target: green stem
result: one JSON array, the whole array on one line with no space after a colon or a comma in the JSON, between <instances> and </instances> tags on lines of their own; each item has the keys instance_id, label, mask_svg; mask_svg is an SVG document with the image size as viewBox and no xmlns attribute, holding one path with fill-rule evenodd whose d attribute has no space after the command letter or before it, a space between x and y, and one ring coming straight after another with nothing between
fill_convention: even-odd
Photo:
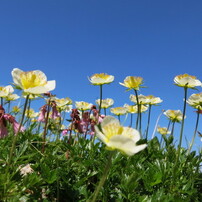
<instances>
[{"instance_id":1,"label":"green stem","mask_svg":"<svg viewBox=\"0 0 202 202\"><path fill-rule=\"evenodd\" d=\"M178 148L178 158L180 153L182 142L183 132L184 126L184 122L186 110L186 106L187 94L187 87L184 87L184 102L183 113L181 127L180 134L180 138Z\"/></svg>"},{"instance_id":2,"label":"green stem","mask_svg":"<svg viewBox=\"0 0 202 202\"><path fill-rule=\"evenodd\" d=\"M87 202L95 202L100 191L100 190L103 186L107 178L109 170L110 170L112 163L112 158L114 154L114 152L111 152L108 158L108 160L106 164L105 168L103 172L103 174L100 180L98 185L97 185L96 189L93 194L93 199L91 200L90 201L91 197L90 196L90 200L89 198Z\"/></svg>"},{"instance_id":3,"label":"green stem","mask_svg":"<svg viewBox=\"0 0 202 202\"><path fill-rule=\"evenodd\" d=\"M99 114L100 114L102 102L102 85L100 85L100 99L99 108L99 112L98 110Z\"/></svg>"},{"instance_id":4,"label":"green stem","mask_svg":"<svg viewBox=\"0 0 202 202\"><path fill-rule=\"evenodd\" d=\"M49 97L48 106L47 112L46 116L44 129L43 136L42 152L43 154L45 150L45 143L46 139L47 129L49 119L50 107L51 100Z\"/></svg>"},{"instance_id":5,"label":"green stem","mask_svg":"<svg viewBox=\"0 0 202 202\"><path fill-rule=\"evenodd\" d=\"M146 132L146 141L148 137L149 126L150 124L151 111L151 108L152 106L153 105L149 104L148 115L147 127Z\"/></svg>"},{"instance_id":6,"label":"green stem","mask_svg":"<svg viewBox=\"0 0 202 202\"><path fill-rule=\"evenodd\" d=\"M137 103L137 113L136 126L135 128L138 129L139 118L140 114L139 101L137 90L134 89Z\"/></svg>"},{"instance_id":7,"label":"green stem","mask_svg":"<svg viewBox=\"0 0 202 202\"><path fill-rule=\"evenodd\" d=\"M131 112L131 116L130 123L129 127L132 127L133 118L133 114Z\"/></svg>"},{"instance_id":8,"label":"green stem","mask_svg":"<svg viewBox=\"0 0 202 202\"><path fill-rule=\"evenodd\" d=\"M174 134L174 130L175 122L173 122L172 127L171 134L169 135L173 135Z\"/></svg>"},{"instance_id":9,"label":"green stem","mask_svg":"<svg viewBox=\"0 0 202 202\"><path fill-rule=\"evenodd\" d=\"M199 110L198 108L197 115L196 126L195 127L194 134L192 140L192 141L188 150L188 154L189 154L193 146L195 139L198 127L199 119L199 114L200 116Z\"/></svg>"},{"instance_id":10,"label":"green stem","mask_svg":"<svg viewBox=\"0 0 202 202\"><path fill-rule=\"evenodd\" d=\"M1 105L3 108L3 97L1 97Z\"/></svg>"}]
</instances>

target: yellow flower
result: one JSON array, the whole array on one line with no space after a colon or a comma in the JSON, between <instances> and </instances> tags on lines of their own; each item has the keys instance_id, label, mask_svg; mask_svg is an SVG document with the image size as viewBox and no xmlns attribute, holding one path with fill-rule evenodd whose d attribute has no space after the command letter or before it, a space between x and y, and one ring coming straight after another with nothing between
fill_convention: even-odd
<instances>
[{"instance_id":1,"label":"yellow flower","mask_svg":"<svg viewBox=\"0 0 202 202\"><path fill-rule=\"evenodd\" d=\"M202 110L202 92L197 94L192 94L187 101L188 104L193 107L197 109Z\"/></svg>"},{"instance_id":2,"label":"yellow flower","mask_svg":"<svg viewBox=\"0 0 202 202\"><path fill-rule=\"evenodd\" d=\"M158 125L157 132L162 135L166 135L171 133L172 132L168 131L166 127L159 127Z\"/></svg>"},{"instance_id":3,"label":"yellow flower","mask_svg":"<svg viewBox=\"0 0 202 202\"><path fill-rule=\"evenodd\" d=\"M17 113L21 111L21 109L17 106L13 106L12 111L13 112L17 114Z\"/></svg>"},{"instance_id":4,"label":"yellow flower","mask_svg":"<svg viewBox=\"0 0 202 202\"><path fill-rule=\"evenodd\" d=\"M138 110L137 105L131 105L125 104L124 106L127 110L128 113L138 113ZM140 105L140 113L145 112L148 108L148 107L144 105Z\"/></svg>"},{"instance_id":5,"label":"yellow flower","mask_svg":"<svg viewBox=\"0 0 202 202\"><path fill-rule=\"evenodd\" d=\"M72 104L72 100L70 98L66 97L67 98L59 98L61 99L57 98L52 98L53 101L54 99L55 103L56 101L57 107L61 108L67 105L68 105Z\"/></svg>"},{"instance_id":6,"label":"yellow flower","mask_svg":"<svg viewBox=\"0 0 202 202\"><path fill-rule=\"evenodd\" d=\"M112 108L110 109L111 113L112 113L119 116L119 115L123 115L127 113L127 109L124 107L114 107L116 108Z\"/></svg>"},{"instance_id":7,"label":"yellow flower","mask_svg":"<svg viewBox=\"0 0 202 202\"><path fill-rule=\"evenodd\" d=\"M141 94L137 96L139 97L138 98L139 104L146 104L155 105L161 103L162 101L159 97L155 97L152 95L145 96ZM130 100L133 102L137 103L137 99L135 95L131 94L130 96Z\"/></svg>"},{"instance_id":8,"label":"yellow flower","mask_svg":"<svg viewBox=\"0 0 202 202\"><path fill-rule=\"evenodd\" d=\"M114 76L103 73L99 73L101 74L95 74L90 77L89 80L93 85L99 85L108 84L114 81Z\"/></svg>"},{"instance_id":9,"label":"yellow flower","mask_svg":"<svg viewBox=\"0 0 202 202\"><path fill-rule=\"evenodd\" d=\"M0 97L5 97L14 92L14 90L12 86L10 85L4 87L0 87Z\"/></svg>"},{"instance_id":10,"label":"yellow flower","mask_svg":"<svg viewBox=\"0 0 202 202\"><path fill-rule=\"evenodd\" d=\"M119 82L119 84L124 86L128 88L128 90L135 89L135 90L139 90L139 89L143 83L143 79L142 77L128 76L124 79L124 83Z\"/></svg>"},{"instance_id":11,"label":"yellow flower","mask_svg":"<svg viewBox=\"0 0 202 202\"><path fill-rule=\"evenodd\" d=\"M77 100L75 103L76 108L79 110L83 111L91 109L91 107L94 105L92 104L87 102L81 101L78 102Z\"/></svg>"},{"instance_id":12,"label":"yellow flower","mask_svg":"<svg viewBox=\"0 0 202 202\"><path fill-rule=\"evenodd\" d=\"M102 103L101 108L105 108L105 109L110 107L114 104L114 100L110 98L106 98L108 99L102 99ZM97 99L96 102L97 105L101 104L100 103L100 99Z\"/></svg>"},{"instance_id":13,"label":"yellow flower","mask_svg":"<svg viewBox=\"0 0 202 202\"><path fill-rule=\"evenodd\" d=\"M17 68L14 68L12 72L12 75L14 83L18 88L23 90L25 93L30 94L41 94L46 93L55 89L55 80L49 81L47 81L47 77L46 76L42 71L38 70L31 71L25 72Z\"/></svg>"},{"instance_id":14,"label":"yellow flower","mask_svg":"<svg viewBox=\"0 0 202 202\"><path fill-rule=\"evenodd\" d=\"M20 98L17 94L10 94L8 95L4 98L8 101L13 101Z\"/></svg>"},{"instance_id":15,"label":"yellow flower","mask_svg":"<svg viewBox=\"0 0 202 202\"><path fill-rule=\"evenodd\" d=\"M194 76L192 76L188 74L181 74L183 75L179 75L174 78L174 81L176 85L182 87L193 88L197 86L201 86L202 84L200 80L199 80Z\"/></svg>"},{"instance_id":16,"label":"yellow flower","mask_svg":"<svg viewBox=\"0 0 202 202\"><path fill-rule=\"evenodd\" d=\"M178 122L182 121L183 114L182 113L180 110L167 110L164 112L164 116L165 115L173 122Z\"/></svg>"},{"instance_id":17,"label":"yellow flower","mask_svg":"<svg viewBox=\"0 0 202 202\"><path fill-rule=\"evenodd\" d=\"M40 114L36 112L31 108L29 110L28 108L25 112L25 116L29 118L35 118Z\"/></svg>"},{"instance_id":18,"label":"yellow flower","mask_svg":"<svg viewBox=\"0 0 202 202\"><path fill-rule=\"evenodd\" d=\"M128 127L124 127L120 125L119 121L115 118L111 116L106 116L103 120L101 124L101 127L102 131L99 130L98 126L95 126L95 129L96 135L102 142L106 144L107 148L110 150L117 150L129 156L131 156L146 148L148 146L145 144L139 145L135 144L140 140L140 136L139 132L135 129Z\"/></svg>"}]
</instances>

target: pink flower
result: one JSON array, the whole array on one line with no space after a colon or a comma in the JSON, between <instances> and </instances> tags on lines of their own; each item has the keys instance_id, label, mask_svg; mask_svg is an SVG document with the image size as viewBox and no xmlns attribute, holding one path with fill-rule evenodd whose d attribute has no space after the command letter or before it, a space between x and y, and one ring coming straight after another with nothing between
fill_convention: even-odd
<instances>
[{"instance_id":1,"label":"pink flower","mask_svg":"<svg viewBox=\"0 0 202 202\"><path fill-rule=\"evenodd\" d=\"M54 119L55 119L61 116L56 107L57 106L55 102L52 102L52 111L51 118Z\"/></svg>"},{"instance_id":2,"label":"pink flower","mask_svg":"<svg viewBox=\"0 0 202 202\"><path fill-rule=\"evenodd\" d=\"M48 106L46 105L45 105L41 107L40 110L39 117L38 118L38 122L45 122L45 115L47 111L46 107Z\"/></svg>"},{"instance_id":3,"label":"pink flower","mask_svg":"<svg viewBox=\"0 0 202 202\"><path fill-rule=\"evenodd\" d=\"M20 127L20 124L15 120L15 116L14 118L13 116L9 114L5 114L5 111L3 107L1 105L0 107L0 138L2 138L8 135L7 125L7 121L11 124L12 124L13 129L15 134L17 134L18 132L22 132L26 129L22 126ZM20 128L20 130L18 129Z\"/></svg>"}]
</instances>

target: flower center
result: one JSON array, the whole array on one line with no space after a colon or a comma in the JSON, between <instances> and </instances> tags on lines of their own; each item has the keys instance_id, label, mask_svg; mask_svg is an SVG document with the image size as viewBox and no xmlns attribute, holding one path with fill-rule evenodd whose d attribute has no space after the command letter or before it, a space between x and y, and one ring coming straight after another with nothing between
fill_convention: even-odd
<instances>
[{"instance_id":1,"label":"flower center","mask_svg":"<svg viewBox=\"0 0 202 202\"><path fill-rule=\"evenodd\" d=\"M41 78L40 77L39 75L35 74L36 73L29 71L31 72L22 72L20 76L21 78L21 83L24 89L27 89L39 86L44 86L46 83L46 81Z\"/></svg>"}]
</instances>

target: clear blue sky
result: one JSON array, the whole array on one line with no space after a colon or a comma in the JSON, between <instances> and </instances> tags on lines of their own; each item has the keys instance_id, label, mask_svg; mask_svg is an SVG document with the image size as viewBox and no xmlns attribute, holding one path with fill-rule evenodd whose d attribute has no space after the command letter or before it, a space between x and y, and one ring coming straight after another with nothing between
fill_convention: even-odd
<instances>
[{"instance_id":1,"label":"clear blue sky","mask_svg":"<svg viewBox=\"0 0 202 202\"><path fill-rule=\"evenodd\" d=\"M118 84L128 75L143 77L148 88L142 89L140 93L146 95L151 94L161 97L164 101L160 107L153 108L153 124L162 109L182 109L183 89L173 85L173 78L177 75L185 73L196 76L202 81L202 1L198 0L193 1L185 0L100 0L12 0L0 0L0 66L1 70L0 79L0 85L7 85L12 82L11 71L15 66L25 71L37 69L42 70L47 76L49 80L56 79L57 86L53 93L60 97L69 97L75 101L85 101L92 102L99 97L98 87L90 85L87 77L95 73L104 72L115 76L115 81L110 85L104 86L104 98L110 97L115 100L115 106L120 106L126 103L132 104L129 99L130 92L125 92L124 87ZM195 124L195 115L192 108L188 107L185 133L190 133L185 135L190 138ZM189 95L197 91L190 90ZM198 129L202 131L201 124ZM150 134L154 126L152 124Z\"/></svg>"}]
</instances>

